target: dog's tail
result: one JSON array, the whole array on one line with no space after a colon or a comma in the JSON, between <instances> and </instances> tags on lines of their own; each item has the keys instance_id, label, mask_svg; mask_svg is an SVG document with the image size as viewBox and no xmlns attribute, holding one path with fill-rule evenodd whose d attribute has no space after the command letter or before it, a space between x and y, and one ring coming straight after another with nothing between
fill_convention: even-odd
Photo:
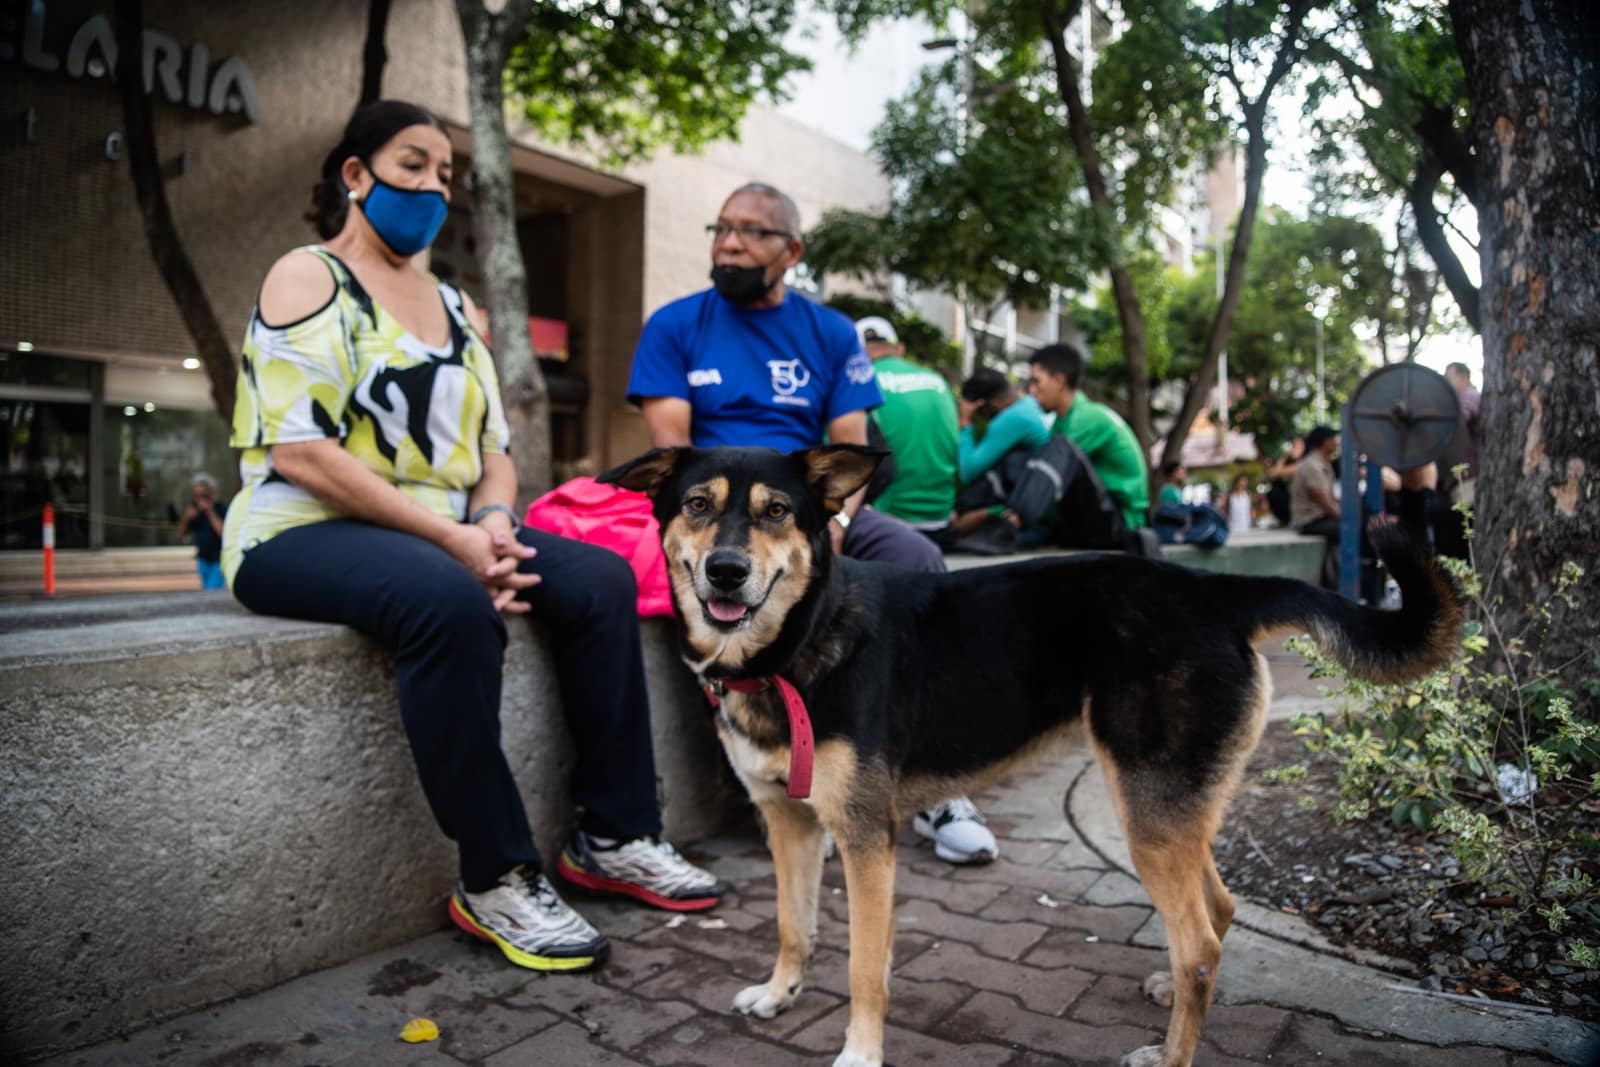
<instances>
[{"instance_id":1,"label":"dog's tail","mask_svg":"<svg viewBox=\"0 0 1600 1067\"><path fill-rule=\"evenodd\" d=\"M1356 676L1375 683L1392 683L1420 676L1447 663L1457 649L1464 607L1459 587L1420 539L1395 526L1372 532L1371 539L1388 571L1400 587L1402 606L1393 612L1363 606L1334 593L1287 579L1269 579L1250 586L1251 617L1257 625L1256 639L1294 627L1304 627L1321 650Z\"/></svg>"}]
</instances>

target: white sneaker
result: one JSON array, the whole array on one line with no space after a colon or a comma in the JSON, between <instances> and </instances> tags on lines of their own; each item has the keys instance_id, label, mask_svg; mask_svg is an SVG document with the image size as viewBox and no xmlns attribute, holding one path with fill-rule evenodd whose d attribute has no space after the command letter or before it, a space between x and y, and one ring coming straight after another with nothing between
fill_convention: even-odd
<instances>
[{"instance_id":1,"label":"white sneaker","mask_svg":"<svg viewBox=\"0 0 1600 1067\"><path fill-rule=\"evenodd\" d=\"M449 902L449 916L458 927L475 937L493 943L513 964L541 971L578 971L594 966L604 959L609 948L606 938L561 899L542 874L530 874L520 866L502 876L499 885L480 893L468 893L459 883Z\"/></svg>"},{"instance_id":2,"label":"white sneaker","mask_svg":"<svg viewBox=\"0 0 1600 1067\"><path fill-rule=\"evenodd\" d=\"M951 864L973 864L986 863L995 859L998 851L995 837L985 824L985 818L965 796L950 799L932 811L917 812L911 823L917 834L934 842L936 856Z\"/></svg>"}]
</instances>

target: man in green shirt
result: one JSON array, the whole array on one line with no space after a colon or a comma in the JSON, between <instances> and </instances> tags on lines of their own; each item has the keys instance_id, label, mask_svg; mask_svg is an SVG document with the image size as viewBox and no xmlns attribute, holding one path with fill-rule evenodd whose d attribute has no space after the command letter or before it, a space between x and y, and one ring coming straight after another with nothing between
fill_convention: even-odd
<instances>
[{"instance_id":1,"label":"man in green shirt","mask_svg":"<svg viewBox=\"0 0 1600 1067\"><path fill-rule=\"evenodd\" d=\"M873 366L884 403L869 414L893 454L896 467L891 481L872 502L873 508L902 520L940 544L947 534L957 490L957 407L952 391L942 375L904 359L904 348L890 322L876 315L856 321L856 330Z\"/></svg>"},{"instance_id":2,"label":"man in green shirt","mask_svg":"<svg viewBox=\"0 0 1600 1067\"><path fill-rule=\"evenodd\" d=\"M1050 439L1039 449L1008 498L1005 510L958 544L972 551L995 553L1010 551L1023 531L1025 541L1039 539L1067 547L1119 549L1141 555L1159 555L1159 542L1147 527L1149 502L1148 473L1137 439L1119 415L1079 392L1084 357L1070 344L1053 344L1040 349L1030 357L1029 391L1047 416L1054 416Z\"/></svg>"},{"instance_id":3,"label":"man in green shirt","mask_svg":"<svg viewBox=\"0 0 1600 1067\"><path fill-rule=\"evenodd\" d=\"M1030 391L1045 412L1057 415L1052 431L1065 436L1079 448L1120 511L1127 530L1146 527L1149 502L1147 465L1137 439L1125 421L1109 408L1090 399L1079 391L1084 359L1077 349L1064 343L1041 348L1030 357Z\"/></svg>"}]
</instances>

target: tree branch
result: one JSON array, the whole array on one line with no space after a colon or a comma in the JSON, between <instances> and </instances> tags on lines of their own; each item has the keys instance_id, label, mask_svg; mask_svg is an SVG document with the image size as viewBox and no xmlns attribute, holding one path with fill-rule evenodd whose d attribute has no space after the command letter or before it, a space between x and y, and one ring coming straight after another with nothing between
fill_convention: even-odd
<instances>
[{"instance_id":1,"label":"tree branch","mask_svg":"<svg viewBox=\"0 0 1600 1067\"><path fill-rule=\"evenodd\" d=\"M1464 316L1475 332L1481 332L1478 289L1471 281L1448 241L1433 202L1433 193L1444 170L1444 164L1426 147L1418 164L1417 173L1407 188L1407 198L1415 217L1419 238Z\"/></svg>"}]
</instances>

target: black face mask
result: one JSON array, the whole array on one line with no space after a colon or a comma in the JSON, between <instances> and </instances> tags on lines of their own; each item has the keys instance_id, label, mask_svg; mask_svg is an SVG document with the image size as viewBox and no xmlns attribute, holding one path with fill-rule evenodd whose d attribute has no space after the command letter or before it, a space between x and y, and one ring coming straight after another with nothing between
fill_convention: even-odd
<instances>
[{"instance_id":1,"label":"black face mask","mask_svg":"<svg viewBox=\"0 0 1600 1067\"><path fill-rule=\"evenodd\" d=\"M715 289L721 296L733 303L743 305L753 304L764 298L776 283L776 279L769 282L764 274L770 264L748 267L739 267L727 265L714 265L710 273L710 278Z\"/></svg>"}]
</instances>

